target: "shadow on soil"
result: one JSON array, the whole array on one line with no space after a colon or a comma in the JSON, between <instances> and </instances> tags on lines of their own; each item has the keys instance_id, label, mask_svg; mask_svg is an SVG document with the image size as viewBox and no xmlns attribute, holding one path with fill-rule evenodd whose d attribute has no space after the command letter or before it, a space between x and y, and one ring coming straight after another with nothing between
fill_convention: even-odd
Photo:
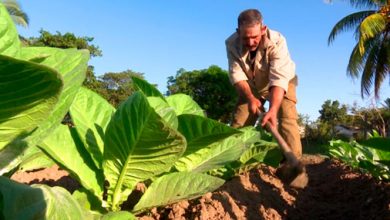
<instances>
[{"instance_id":1,"label":"shadow on soil","mask_svg":"<svg viewBox=\"0 0 390 220\"><path fill-rule=\"evenodd\" d=\"M390 219L390 185L376 181L371 177L357 172L337 161L333 161L329 159L325 159L322 163L307 164L306 168L310 179L308 186L297 194L294 207L288 207L287 213L287 219L380 219Z\"/></svg>"}]
</instances>

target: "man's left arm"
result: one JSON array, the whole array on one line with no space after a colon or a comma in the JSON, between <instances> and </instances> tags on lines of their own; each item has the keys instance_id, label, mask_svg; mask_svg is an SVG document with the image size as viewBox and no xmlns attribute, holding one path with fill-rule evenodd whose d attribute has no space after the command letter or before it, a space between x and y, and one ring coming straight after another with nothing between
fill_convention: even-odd
<instances>
[{"instance_id":1,"label":"man's left arm","mask_svg":"<svg viewBox=\"0 0 390 220\"><path fill-rule=\"evenodd\" d=\"M287 91L289 82L295 75L295 64L291 59L288 50L286 41L284 37L279 34L273 48L271 48L269 55L270 67L270 71L269 75L270 85L269 97L270 107L269 111L264 115L262 122L263 127L267 122L271 122L271 126L277 127L277 116L280 106L285 95Z\"/></svg>"},{"instance_id":2,"label":"man's left arm","mask_svg":"<svg viewBox=\"0 0 390 220\"><path fill-rule=\"evenodd\" d=\"M277 115L281 104L285 94L285 90L283 88L276 86L274 86L270 88L269 98L270 106L270 107L269 111L265 114L262 120L262 126L265 126L268 121L270 123L272 127L277 127Z\"/></svg>"}]
</instances>

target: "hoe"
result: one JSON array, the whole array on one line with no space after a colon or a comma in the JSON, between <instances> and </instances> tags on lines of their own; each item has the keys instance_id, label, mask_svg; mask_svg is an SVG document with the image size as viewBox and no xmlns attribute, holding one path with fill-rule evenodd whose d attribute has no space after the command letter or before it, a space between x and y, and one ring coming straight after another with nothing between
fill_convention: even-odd
<instances>
[{"instance_id":1,"label":"hoe","mask_svg":"<svg viewBox=\"0 0 390 220\"><path fill-rule=\"evenodd\" d=\"M308 177L306 172L306 168L304 166L301 161L298 160L291 150L291 149L275 127L272 127L270 123L267 121L266 128L273 136L276 140L286 160L286 162L281 165L277 170L276 175L286 184L292 186L290 187L298 188L302 189L306 187L308 183ZM257 126L261 120L263 114L259 114L259 117L257 121L255 126Z\"/></svg>"}]
</instances>

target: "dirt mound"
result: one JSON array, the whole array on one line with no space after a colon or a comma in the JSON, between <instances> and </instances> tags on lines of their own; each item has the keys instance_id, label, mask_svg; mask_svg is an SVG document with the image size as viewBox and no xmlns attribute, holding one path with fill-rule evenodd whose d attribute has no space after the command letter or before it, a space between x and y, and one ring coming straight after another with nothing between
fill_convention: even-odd
<instances>
[{"instance_id":1,"label":"dirt mound","mask_svg":"<svg viewBox=\"0 0 390 220\"><path fill-rule=\"evenodd\" d=\"M284 185L275 175L275 169L267 166L261 166L228 181L219 189L213 193L209 193L198 199L180 202L166 207L154 209L138 217L143 220L156 219L245 219L361 219L390 219L390 184L378 181L369 176L353 170L339 162L334 160L330 160L320 156L305 155L302 160L306 166L309 178L309 184L305 189L297 190ZM70 186L77 187L77 182L64 176L64 172L55 167L37 172L16 174L12 178L21 182L30 183L44 182L50 185L58 185L67 186L64 182L70 181ZM51 177L44 177L50 173ZM53 177L56 173L61 175Z\"/></svg>"},{"instance_id":2,"label":"dirt mound","mask_svg":"<svg viewBox=\"0 0 390 220\"><path fill-rule=\"evenodd\" d=\"M181 202L161 209L155 209L146 216L141 217L141 219L230 219L331 219L390 219L390 185L379 182L366 175L356 172L337 161L327 159L323 157L305 155L303 161L306 166L309 178L309 185L304 190L296 190L284 185L275 175L275 168L263 166L241 175L227 182L215 192L208 194L197 200Z\"/></svg>"}]
</instances>

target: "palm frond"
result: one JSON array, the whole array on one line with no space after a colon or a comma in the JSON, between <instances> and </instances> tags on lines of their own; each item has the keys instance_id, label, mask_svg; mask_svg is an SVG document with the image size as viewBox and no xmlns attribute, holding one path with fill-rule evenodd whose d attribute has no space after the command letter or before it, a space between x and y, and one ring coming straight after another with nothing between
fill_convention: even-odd
<instances>
[{"instance_id":1,"label":"palm frond","mask_svg":"<svg viewBox=\"0 0 390 220\"><path fill-rule=\"evenodd\" d=\"M386 0L349 0L349 2L353 7L358 8L370 8L374 9L379 7L384 4L385 4Z\"/></svg>"},{"instance_id":2,"label":"palm frond","mask_svg":"<svg viewBox=\"0 0 390 220\"><path fill-rule=\"evenodd\" d=\"M364 69L365 63L369 54L369 53L374 46L381 42L381 40L380 36L377 36L377 37L370 39L366 41L364 46L365 48L365 53L361 54L359 50L359 44L357 43L354 48L350 56L350 57L347 69L347 73L350 77L355 78L359 77L359 75Z\"/></svg>"},{"instance_id":3,"label":"palm frond","mask_svg":"<svg viewBox=\"0 0 390 220\"><path fill-rule=\"evenodd\" d=\"M390 39L388 38L385 39L386 43L386 47L385 45L387 52L387 56L388 60L387 58L387 63L390 64Z\"/></svg>"},{"instance_id":4,"label":"palm frond","mask_svg":"<svg viewBox=\"0 0 390 220\"><path fill-rule=\"evenodd\" d=\"M388 99L385 99L383 104L382 105L384 108L389 109L390 109L390 98L386 98Z\"/></svg>"},{"instance_id":5,"label":"palm frond","mask_svg":"<svg viewBox=\"0 0 390 220\"><path fill-rule=\"evenodd\" d=\"M381 7L389 3L388 2L387 0L370 0L372 1L376 4Z\"/></svg>"},{"instance_id":6,"label":"palm frond","mask_svg":"<svg viewBox=\"0 0 390 220\"><path fill-rule=\"evenodd\" d=\"M360 29L359 50L362 55L364 53L364 49L365 41L376 36L376 35L381 34L385 31L387 22L387 20L385 16L379 13L375 13L375 14L370 15L363 20L360 25Z\"/></svg>"},{"instance_id":7,"label":"palm frond","mask_svg":"<svg viewBox=\"0 0 390 220\"><path fill-rule=\"evenodd\" d=\"M375 75L374 89L374 93L376 98L379 98L379 93L380 87L386 77L390 72L390 63L385 62L388 60L387 47L386 49L384 45L382 45L379 50L377 59Z\"/></svg>"},{"instance_id":8,"label":"palm frond","mask_svg":"<svg viewBox=\"0 0 390 220\"><path fill-rule=\"evenodd\" d=\"M364 56L361 55L359 51L359 47L358 44L356 44L350 56L349 62L347 68L347 75L348 75L353 78L358 78L361 71L363 70L364 66Z\"/></svg>"},{"instance_id":9,"label":"palm frond","mask_svg":"<svg viewBox=\"0 0 390 220\"><path fill-rule=\"evenodd\" d=\"M27 27L29 23L29 18L27 14L23 11L22 10L19 4L16 0L3 0L1 1L6 8L11 17L15 23L22 26Z\"/></svg>"},{"instance_id":10,"label":"palm frond","mask_svg":"<svg viewBox=\"0 0 390 220\"><path fill-rule=\"evenodd\" d=\"M358 8L376 8L385 5L387 2L387 0L349 0L349 2L353 7ZM331 3L334 1L332 0L325 0L325 3Z\"/></svg>"},{"instance_id":11,"label":"palm frond","mask_svg":"<svg viewBox=\"0 0 390 220\"><path fill-rule=\"evenodd\" d=\"M17 24L22 26L24 27L28 27L28 19L23 18L23 17L11 15L12 20Z\"/></svg>"},{"instance_id":12,"label":"palm frond","mask_svg":"<svg viewBox=\"0 0 390 220\"><path fill-rule=\"evenodd\" d=\"M360 25L356 26L356 27L353 35L357 43L359 41L360 37Z\"/></svg>"},{"instance_id":13,"label":"palm frond","mask_svg":"<svg viewBox=\"0 0 390 220\"><path fill-rule=\"evenodd\" d=\"M338 22L336 24L333 28L328 38L328 45L332 43L337 35L342 32L348 31L354 29L356 29L365 18L375 13L377 11L368 10L370 11L362 11L354 13L351 14L343 18Z\"/></svg>"},{"instance_id":14,"label":"palm frond","mask_svg":"<svg viewBox=\"0 0 390 220\"><path fill-rule=\"evenodd\" d=\"M362 75L361 82L361 95L363 99L365 95L369 95L371 87L372 87L374 75L376 68L377 58L379 49L379 45L375 44L371 49L369 52Z\"/></svg>"},{"instance_id":15,"label":"palm frond","mask_svg":"<svg viewBox=\"0 0 390 220\"><path fill-rule=\"evenodd\" d=\"M20 8L20 7L19 3L15 0L2 0L2 4L7 8Z\"/></svg>"}]
</instances>

